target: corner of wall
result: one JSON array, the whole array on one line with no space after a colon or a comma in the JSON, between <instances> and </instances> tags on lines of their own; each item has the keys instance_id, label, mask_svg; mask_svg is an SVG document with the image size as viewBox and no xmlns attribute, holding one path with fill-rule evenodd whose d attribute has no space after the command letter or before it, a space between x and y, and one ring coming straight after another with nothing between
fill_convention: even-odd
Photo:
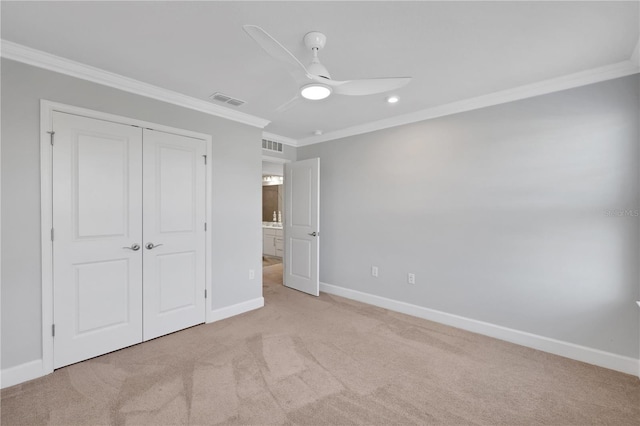
<instances>
[{"instance_id":1,"label":"corner of wall","mask_svg":"<svg viewBox=\"0 0 640 426\"><path fill-rule=\"evenodd\" d=\"M229 306L208 311L206 323L210 323L215 322L253 310L261 308L264 306L264 298L262 297L257 298Z\"/></svg>"}]
</instances>

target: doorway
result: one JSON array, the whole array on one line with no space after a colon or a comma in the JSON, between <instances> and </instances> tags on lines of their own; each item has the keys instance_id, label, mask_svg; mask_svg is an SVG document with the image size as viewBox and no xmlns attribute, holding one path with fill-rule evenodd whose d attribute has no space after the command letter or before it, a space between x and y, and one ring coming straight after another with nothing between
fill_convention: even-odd
<instances>
[{"instance_id":1,"label":"doorway","mask_svg":"<svg viewBox=\"0 0 640 426\"><path fill-rule=\"evenodd\" d=\"M284 165L288 160L272 157L263 156L262 169L262 223L263 249L262 253L263 283L283 284L284 259L284 222L285 214Z\"/></svg>"},{"instance_id":2,"label":"doorway","mask_svg":"<svg viewBox=\"0 0 640 426\"><path fill-rule=\"evenodd\" d=\"M276 182L283 184L282 206L278 207L263 207L263 238L263 283L266 278L274 279L273 272L278 269L280 283L290 288L315 296L319 296L319 219L320 201L319 197L320 183L320 161L318 157L294 162L280 160L277 165L282 167L283 177ZM283 260L281 264L269 264L270 256L275 254ZM263 173L274 170L263 157ZM268 182L269 175L263 176L263 182ZM269 222L269 213L271 213L271 222ZM263 201L270 197L264 196ZM271 275L265 277L265 272ZM272 176L270 181L276 180Z\"/></svg>"}]
</instances>

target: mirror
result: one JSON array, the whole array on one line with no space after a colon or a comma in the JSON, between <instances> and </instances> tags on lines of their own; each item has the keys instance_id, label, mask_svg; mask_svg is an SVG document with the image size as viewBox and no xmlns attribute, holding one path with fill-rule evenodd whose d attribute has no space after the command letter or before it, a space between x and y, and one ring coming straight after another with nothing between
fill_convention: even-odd
<instances>
[{"instance_id":1,"label":"mirror","mask_svg":"<svg viewBox=\"0 0 640 426\"><path fill-rule=\"evenodd\" d=\"M273 212L281 211L284 215L283 209L284 205L283 201L284 193L284 189L282 184L278 185L262 185L262 222L273 222Z\"/></svg>"}]
</instances>

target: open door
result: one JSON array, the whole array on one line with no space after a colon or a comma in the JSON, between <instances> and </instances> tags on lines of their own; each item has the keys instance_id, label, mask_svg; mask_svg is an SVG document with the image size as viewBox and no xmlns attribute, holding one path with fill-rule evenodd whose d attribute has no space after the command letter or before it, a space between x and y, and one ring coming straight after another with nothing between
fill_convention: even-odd
<instances>
[{"instance_id":1,"label":"open door","mask_svg":"<svg viewBox=\"0 0 640 426\"><path fill-rule=\"evenodd\" d=\"M285 200L286 204L284 225L285 248L284 275L283 280L285 286L319 297L319 157L306 160L285 164Z\"/></svg>"}]
</instances>

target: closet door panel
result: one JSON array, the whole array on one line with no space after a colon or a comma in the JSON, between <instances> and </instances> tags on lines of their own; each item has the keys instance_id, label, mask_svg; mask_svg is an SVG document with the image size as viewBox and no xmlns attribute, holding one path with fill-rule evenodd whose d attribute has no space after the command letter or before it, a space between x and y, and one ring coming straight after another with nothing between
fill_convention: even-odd
<instances>
[{"instance_id":1,"label":"closet door panel","mask_svg":"<svg viewBox=\"0 0 640 426\"><path fill-rule=\"evenodd\" d=\"M144 185L144 326L143 339L147 340L205 322L205 170L205 144L202 140L151 130L145 129L143 161Z\"/></svg>"},{"instance_id":2,"label":"closet door panel","mask_svg":"<svg viewBox=\"0 0 640 426\"><path fill-rule=\"evenodd\" d=\"M55 327L54 350L54 369L131 345L142 341L142 250L131 249L142 244L142 130L135 127L78 116L55 112L52 117L55 140L53 151L53 209L54 321Z\"/></svg>"}]
</instances>

